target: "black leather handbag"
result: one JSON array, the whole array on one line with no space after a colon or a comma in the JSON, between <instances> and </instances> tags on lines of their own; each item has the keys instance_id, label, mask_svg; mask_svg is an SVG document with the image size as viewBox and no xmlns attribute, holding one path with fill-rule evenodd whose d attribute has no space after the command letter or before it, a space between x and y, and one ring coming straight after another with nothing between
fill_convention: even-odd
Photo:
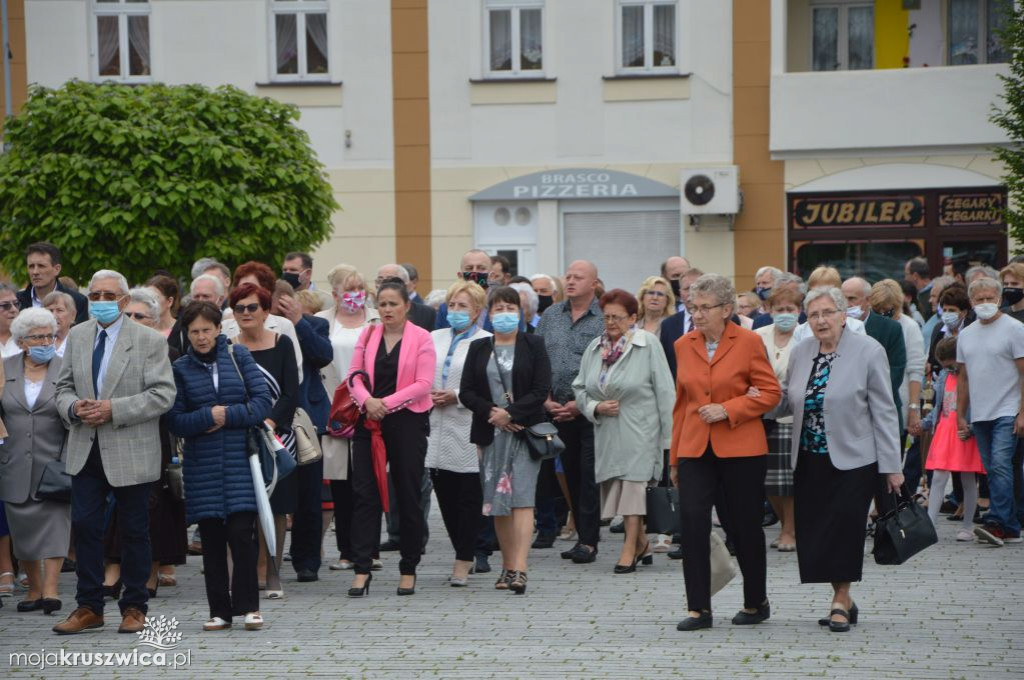
<instances>
[{"instance_id":1,"label":"black leather handbag","mask_svg":"<svg viewBox=\"0 0 1024 680\"><path fill-rule=\"evenodd\" d=\"M882 565L899 565L938 541L937 533L926 511L903 487L900 494L892 493L896 508L875 519L874 526L874 544L872 552L876 563Z\"/></svg>"},{"instance_id":2,"label":"black leather handbag","mask_svg":"<svg viewBox=\"0 0 1024 680\"><path fill-rule=\"evenodd\" d=\"M566 447L559 437L556 426L550 422L542 422L534 425L526 426L519 434L526 442L530 455L533 460L541 461L556 458Z\"/></svg>"},{"instance_id":3,"label":"black leather handbag","mask_svg":"<svg viewBox=\"0 0 1024 680\"><path fill-rule=\"evenodd\" d=\"M665 534L671 536L680 533L681 517L680 518L678 489L674 487L648 487L646 491L646 506L647 510L646 531L650 533Z\"/></svg>"},{"instance_id":4,"label":"black leather handbag","mask_svg":"<svg viewBox=\"0 0 1024 680\"><path fill-rule=\"evenodd\" d=\"M65 463L63 459L64 445L63 443L57 459L48 461L44 467L37 487L35 497L39 500L46 500L64 503L70 503L72 478L66 471Z\"/></svg>"}]
</instances>

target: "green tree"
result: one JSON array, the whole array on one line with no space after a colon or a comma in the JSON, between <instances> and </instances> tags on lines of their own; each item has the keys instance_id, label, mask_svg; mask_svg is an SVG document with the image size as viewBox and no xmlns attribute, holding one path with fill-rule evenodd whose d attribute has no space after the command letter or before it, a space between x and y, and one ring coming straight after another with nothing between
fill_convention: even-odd
<instances>
[{"instance_id":1,"label":"green tree","mask_svg":"<svg viewBox=\"0 0 1024 680\"><path fill-rule=\"evenodd\" d=\"M1012 144L994 149L1006 170L1003 179L1014 207L1007 209L1005 215L1010 233L1018 243L1024 243L1024 7L1010 2L1005 11L1011 14L1000 35L1003 48L1009 55L1009 74L999 76L1004 85L1003 106L994 110L991 120L1006 132Z\"/></svg>"},{"instance_id":2,"label":"green tree","mask_svg":"<svg viewBox=\"0 0 1024 680\"><path fill-rule=\"evenodd\" d=\"M296 126L297 108L226 86L213 90L197 85L170 86L158 84L139 86L71 81L57 90L34 86L21 113L7 122L8 152L0 155L0 264L9 272L24 271L24 248L33 241L48 240L63 249L66 271L81 281L100 268L117 269L133 281L143 281L158 267L186 277L193 260L206 255L233 265L251 259L277 264L287 250L308 250L331 235L331 213L338 208L322 167L311 148L307 134Z\"/></svg>"}]
</instances>

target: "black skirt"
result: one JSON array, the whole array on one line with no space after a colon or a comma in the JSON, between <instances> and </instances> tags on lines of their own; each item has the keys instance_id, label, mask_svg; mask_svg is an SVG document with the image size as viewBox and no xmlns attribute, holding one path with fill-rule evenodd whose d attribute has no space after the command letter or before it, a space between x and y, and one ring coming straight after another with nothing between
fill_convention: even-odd
<instances>
[{"instance_id":1,"label":"black skirt","mask_svg":"<svg viewBox=\"0 0 1024 680\"><path fill-rule=\"evenodd\" d=\"M878 485L877 462L850 470L840 470L834 467L828 455L813 454L801 449L794 475L795 528L798 541L798 559L801 583L855 582L861 580L865 545L865 532L870 504Z\"/></svg>"}]
</instances>

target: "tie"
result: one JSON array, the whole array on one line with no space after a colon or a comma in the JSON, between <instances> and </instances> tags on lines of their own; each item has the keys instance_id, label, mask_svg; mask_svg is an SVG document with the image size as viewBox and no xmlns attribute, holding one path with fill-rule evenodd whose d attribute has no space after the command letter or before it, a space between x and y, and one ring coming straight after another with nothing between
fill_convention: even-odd
<instances>
[{"instance_id":1,"label":"tie","mask_svg":"<svg viewBox=\"0 0 1024 680\"><path fill-rule=\"evenodd\" d=\"M687 332L692 332L694 329L694 325L692 316L689 316L687 327Z\"/></svg>"},{"instance_id":2,"label":"tie","mask_svg":"<svg viewBox=\"0 0 1024 680\"><path fill-rule=\"evenodd\" d=\"M105 330L101 330L98 341L94 349L92 360L92 373L95 398L99 399L99 388L98 383L101 365L105 352L105 346L107 335Z\"/></svg>"}]
</instances>

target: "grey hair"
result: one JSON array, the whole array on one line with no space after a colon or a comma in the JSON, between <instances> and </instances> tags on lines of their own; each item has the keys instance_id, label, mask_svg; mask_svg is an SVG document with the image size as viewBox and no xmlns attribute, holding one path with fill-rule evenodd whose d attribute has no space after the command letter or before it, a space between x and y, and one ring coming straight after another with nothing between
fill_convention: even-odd
<instances>
[{"instance_id":1,"label":"grey hair","mask_svg":"<svg viewBox=\"0 0 1024 680\"><path fill-rule=\"evenodd\" d=\"M444 302L447 292L445 289L434 289L425 297L424 302L428 305L437 309L440 304Z\"/></svg>"},{"instance_id":2,"label":"grey hair","mask_svg":"<svg viewBox=\"0 0 1024 680\"><path fill-rule=\"evenodd\" d=\"M973 281L968 288L968 296L972 301L977 290L994 290L997 294L1001 296L1003 287L999 280L996 278L986 276Z\"/></svg>"},{"instance_id":3,"label":"grey hair","mask_svg":"<svg viewBox=\"0 0 1024 680\"><path fill-rule=\"evenodd\" d=\"M755 279L760 277L766 273L770 273L773 279L773 283L781 277L783 273L779 268L772 266L761 266L757 271L755 275Z\"/></svg>"},{"instance_id":4,"label":"grey hair","mask_svg":"<svg viewBox=\"0 0 1024 680\"><path fill-rule=\"evenodd\" d=\"M191 274L193 279L197 278L210 268L220 264L215 258L208 257L204 257L195 261L191 270Z\"/></svg>"},{"instance_id":5,"label":"grey hair","mask_svg":"<svg viewBox=\"0 0 1024 680\"><path fill-rule=\"evenodd\" d=\"M862 284L861 287L861 291L864 296L870 295L871 289L871 284L865 279L863 277L855 276L847 279L844 283L852 281L858 281Z\"/></svg>"},{"instance_id":6,"label":"grey hair","mask_svg":"<svg viewBox=\"0 0 1024 680\"><path fill-rule=\"evenodd\" d=\"M190 295L194 289L197 282L202 281L209 281L214 284L218 297L223 297L225 293L225 289L222 280L215 276L208 274L201 274L194 278L190 285Z\"/></svg>"},{"instance_id":7,"label":"grey hair","mask_svg":"<svg viewBox=\"0 0 1024 680\"><path fill-rule=\"evenodd\" d=\"M806 284L799 275L789 272L783 272L780 276L775 279L774 284L777 285L781 283L792 284L798 287L801 294L806 294L807 290Z\"/></svg>"},{"instance_id":8,"label":"grey hair","mask_svg":"<svg viewBox=\"0 0 1024 680\"><path fill-rule=\"evenodd\" d=\"M137 287L129 290L129 299L130 303L138 303L146 305L149 309L150 318L155 321L159 320L161 316L160 305L151 287Z\"/></svg>"},{"instance_id":9,"label":"grey hair","mask_svg":"<svg viewBox=\"0 0 1024 680\"><path fill-rule=\"evenodd\" d=\"M114 279L117 281L123 294L128 294L130 289L126 278L118 272L113 270L101 269L94 273L87 289L91 291L94 284L99 280Z\"/></svg>"},{"instance_id":10,"label":"grey hair","mask_svg":"<svg viewBox=\"0 0 1024 680\"><path fill-rule=\"evenodd\" d=\"M972 278L980 274L981 276L999 280L999 272L991 267L983 265L978 265L970 268L965 272L965 281L971 281Z\"/></svg>"},{"instance_id":11,"label":"grey hair","mask_svg":"<svg viewBox=\"0 0 1024 680\"><path fill-rule=\"evenodd\" d=\"M409 273L403 266L395 263L388 263L390 264L381 265L378 269L378 274L382 268L383 269L387 267L393 267L397 269L397 274L394 275L407 285L410 281Z\"/></svg>"},{"instance_id":12,"label":"grey hair","mask_svg":"<svg viewBox=\"0 0 1024 680\"><path fill-rule=\"evenodd\" d=\"M533 289L531 285L522 282L510 284L510 287L514 289L521 294L526 294L529 310L534 314L536 314L539 303L539 297Z\"/></svg>"},{"instance_id":13,"label":"grey hair","mask_svg":"<svg viewBox=\"0 0 1024 680\"><path fill-rule=\"evenodd\" d=\"M76 312L77 308L74 300L72 296L62 291L55 290L43 297L42 306L46 307L57 302L62 302L69 311Z\"/></svg>"},{"instance_id":14,"label":"grey hair","mask_svg":"<svg viewBox=\"0 0 1024 680\"><path fill-rule=\"evenodd\" d=\"M956 280L950 276L943 275L931 279L931 283L932 289L938 290L940 292L953 283Z\"/></svg>"},{"instance_id":15,"label":"grey hair","mask_svg":"<svg viewBox=\"0 0 1024 680\"><path fill-rule=\"evenodd\" d=\"M804 310L806 311L813 302L821 298L828 297L833 301L839 311L845 313L848 307L847 302L840 288L829 286L820 286L812 289L806 294L804 301Z\"/></svg>"},{"instance_id":16,"label":"grey hair","mask_svg":"<svg viewBox=\"0 0 1024 680\"><path fill-rule=\"evenodd\" d=\"M4 281L0 281L0 293L9 292L17 295L18 290L12 283Z\"/></svg>"},{"instance_id":17,"label":"grey hair","mask_svg":"<svg viewBox=\"0 0 1024 680\"><path fill-rule=\"evenodd\" d=\"M21 311L12 322L10 328L10 332L13 339L17 342L21 342L31 329L39 327L47 327L55 335L57 332L57 321L53 314L44 308L36 307L30 307Z\"/></svg>"},{"instance_id":18,"label":"grey hair","mask_svg":"<svg viewBox=\"0 0 1024 680\"><path fill-rule=\"evenodd\" d=\"M530 277L531 283L540 279L546 279L554 286L555 282L553 277L547 274L537 273Z\"/></svg>"},{"instance_id":19,"label":"grey hair","mask_svg":"<svg viewBox=\"0 0 1024 680\"><path fill-rule=\"evenodd\" d=\"M736 291L731 281L727 277L717 274L712 273L700 275L690 286L690 297L691 301L698 295L712 295L718 304L734 306L736 297Z\"/></svg>"}]
</instances>

